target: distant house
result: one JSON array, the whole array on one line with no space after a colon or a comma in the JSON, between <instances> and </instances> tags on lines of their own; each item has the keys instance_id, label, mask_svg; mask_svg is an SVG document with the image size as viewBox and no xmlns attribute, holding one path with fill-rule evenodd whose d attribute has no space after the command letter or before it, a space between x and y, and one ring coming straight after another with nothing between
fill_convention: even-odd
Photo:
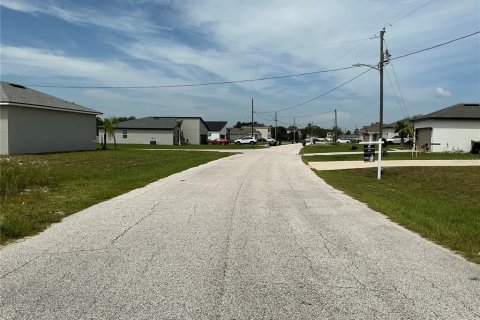
<instances>
[{"instance_id":1,"label":"distant house","mask_svg":"<svg viewBox=\"0 0 480 320\"><path fill-rule=\"evenodd\" d=\"M226 128L227 122L225 121L205 121L206 124L208 129L208 140L212 140L218 138L223 138L225 139L227 135L227 126Z\"/></svg>"},{"instance_id":2,"label":"distant house","mask_svg":"<svg viewBox=\"0 0 480 320\"><path fill-rule=\"evenodd\" d=\"M380 126L378 121L367 126L363 126L360 130L360 139L365 142L372 141L377 141L379 140ZM383 129L383 138L386 139L392 138L395 134L395 129L396 123L386 124L384 122Z\"/></svg>"},{"instance_id":3,"label":"distant house","mask_svg":"<svg viewBox=\"0 0 480 320\"><path fill-rule=\"evenodd\" d=\"M171 145L180 143L197 144L207 144L208 129L206 124L201 117L146 117L143 118L125 121L114 125L115 135L116 142L120 144L146 144ZM100 128L99 140L103 138L103 128ZM107 142L112 143L113 139L107 137Z\"/></svg>"},{"instance_id":4,"label":"distant house","mask_svg":"<svg viewBox=\"0 0 480 320\"><path fill-rule=\"evenodd\" d=\"M461 149L468 153L471 149L471 140L480 141L480 104L469 104L461 103L413 119L417 146L428 145L430 151L436 152L451 151L452 148Z\"/></svg>"},{"instance_id":5,"label":"distant house","mask_svg":"<svg viewBox=\"0 0 480 320\"><path fill-rule=\"evenodd\" d=\"M102 113L89 108L16 84L0 81L0 154L20 154L75 151L82 150L96 150L96 116Z\"/></svg>"},{"instance_id":6,"label":"distant house","mask_svg":"<svg viewBox=\"0 0 480 320\"><path fill-rule=\"evenodd\" d=\"M263 124L255 123L254 121L254 125L253 127L255 132L256 130L259 134L260 135L256 135L256 139L261 138L267 139L265 138L271 138L271 126L266 126ZM250 130L250 134L249 134L251 137L251 131L252 127L250 126L243 126L242 129L245 129Z\"/></svg>"},{"instance_id":7,"label":"distant house","mask_svg":"<svg viewBox=\"0 0 480 320\"><path fill-rule=\"evenodd\" d=\"M244 136L252 136L252 129L251 127L247 128L245 127L241 127L243 128L228 128L227 131L227 139L231 141L238 139ZM254 135L257 139L261 137L261 133L257 130L254 130Z\"/></svg>"}]
</instances>

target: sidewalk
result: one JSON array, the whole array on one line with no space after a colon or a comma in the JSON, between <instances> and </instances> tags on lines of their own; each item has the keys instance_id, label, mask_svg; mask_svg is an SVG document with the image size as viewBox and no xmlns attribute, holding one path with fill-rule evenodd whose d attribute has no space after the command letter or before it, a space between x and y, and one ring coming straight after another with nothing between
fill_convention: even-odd
<instances>
[{"instance_id":1,"label":"sidewalk","mask_svg":"<svg viewBox=\"0 0 480 320\"><path fill-rule=\"evenodd\" d=\"M438 167L445 166L480 166L480 160L382 160L381 167L407 167L430 166L434 166ZM314 169L319 170L340 170L345 169L368 168L378 167L378 162L350 161L326 161L324 162L309 162L309 166Z\"/></svg>"}]
</instances>

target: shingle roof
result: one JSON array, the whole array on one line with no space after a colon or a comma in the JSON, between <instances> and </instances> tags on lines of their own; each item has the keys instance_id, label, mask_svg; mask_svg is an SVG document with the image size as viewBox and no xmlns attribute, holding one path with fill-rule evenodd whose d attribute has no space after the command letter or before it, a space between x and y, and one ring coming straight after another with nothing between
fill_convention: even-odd
<instances>
[{"instance_id":1,"label":"shingle roof","mask_svg":"<svg viewBox=\"0 0 480 320\"><path fill-rule=\"evenodd\" d=\"M0 81L0 102L4 103L24 105L34 107L43 107L68 111L85 113L102 114L94 110L47 94L16 84Z\"/></svg>"},{"instance_id":2,"label":"shingle roof","mask_svg":"<svg viewBox=\"0 0 480 320\"><path fill-rule=\"evenodd\" d=\"M114 125L115 128L122 129L174 129L177 125L177 119L173 117L146 117L143 118L125 121Z\"/></svg>"},{"instance_id":3,"label":"shingle roof","mask_svg":"<svg viewBox=\"0 0 480 320\"><path fill-rule=\"evenodd\" d=\"M417 117L413 121L428 119L480 119L480 104L469 104L461 103L433 112L429 114Z\"/></svg>"},{"instance_id":4,"label":"shingle roof","mask_svg":"<svg viewBox=\"0 0 480 320\"><path fill-rule=\"evenodd\" d=\"M220 131L226 126L227 122L228 121L205 121L207 127L209 131Z\"/></svg>"}]
</instances>

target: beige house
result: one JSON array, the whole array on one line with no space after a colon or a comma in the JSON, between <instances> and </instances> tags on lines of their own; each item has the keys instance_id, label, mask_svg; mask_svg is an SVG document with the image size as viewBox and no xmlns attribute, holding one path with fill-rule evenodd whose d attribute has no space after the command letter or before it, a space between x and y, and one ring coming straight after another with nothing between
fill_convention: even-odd
<instances>
[{"instance_id":1,"label":"beige house","mask_svg":"<svg viewBox=\"0 0 480 320\"><path fill-rule=\"evenodd\" d=\"M379 122L374 122L376 123L371 123L371 125L365 126L364 125L362 129L360 129L360 140L365 142L374 141L378 141L379 139L379 132L380 127ZM395 134L395 124L397 123L385 124L384 122L383 129L383 138L386 139L392 138Z\"/></svg>"},{"instance_id":2,"label":"beige house","mask_svg":"<svg viewBox=\"0 0 480 320\"><path fill-rule=\"evenodd\" d=\"M143 118L125 121L114 125L116 143L123 144L139 144L162 145L171 145L180 143L183 144L207 144L208 130L206 123L199 117L146 117ZM99 143L103 138L103 128L99 129ZM107 137L107 143L113 143L112 137Z\"/></svg>"},{"instance_id":3,"label":"beige house","mask_svg":"<svg viewBox=\"0 0 480 320\"><path fill-rule=\"evenodd\" d=\"M61 152L85 150L96 150L96 116L101 113L86 107L16 84L0 81L0 154L4 155L55 152Z\"/></svg>"}]
</instances>

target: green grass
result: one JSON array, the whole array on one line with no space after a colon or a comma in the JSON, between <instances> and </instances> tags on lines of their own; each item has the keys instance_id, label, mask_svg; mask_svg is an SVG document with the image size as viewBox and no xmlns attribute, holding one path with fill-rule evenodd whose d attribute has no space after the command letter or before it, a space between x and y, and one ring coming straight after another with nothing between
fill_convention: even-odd
<instances>
[{"instance_id":1,"label":"green grass","mask_svg":"<svg viewBox=\"0 0 480 320\"><path fill-rule=\"evenodd\" d=\"M64 217L97 203L111 198L159 179L195 166L230 155L232 153L170 151L160 152L120 149L116 150L65 153L0 157L0 243L4 244L10 240L20 238L40 232L53 223L60 221Z\"/></svg>"},{"instance_id":2,"label":"green grass","mask_svg":"<svg viewBox=\"0 0 480 320\"><path fill-rule=\"evenodd\" d=\"M352 145L355 145L350 143L346 144L342 144L324 143L318 143L311 145L308 144L300 150L300 154L311 153L321 153L338 152L357 151L359 150L352 150ZM360 148L362 146L358 146L360 150Z\"/></svg>"},{"instance_id":3,"label":"green grass","mask_svg":"<svg viewBox=\"0 0 480 320\"><path fill-rule=\"evenodd\" d=\"M323 171L316 171L317 175L334 187L367 204L372 208L387 215L390 219L408 228L437 243L450 248L460 253L473 262L480 263L480 167L413 167L411 168L387 168L381 180L376 180L376 169L366 169Z\"/></svg>"},{"instance_id":4,"label":"green grass","mask_svg":"<svg viewBox=\"0 0 480 320\"><path fill-rule=\"evenodd\" d=\"M477 159L480 161L480 154L460 153L424 153L418 152L415 156L415 153L412 158L412 152L400 152L396 153L392 152L388 152L387 154L382 156L382 160L450 160L473 160ZM363 150L361 154L355 154L351 155L347 154L343 155L327 155L304 156L302 158L305 163L313 162L330 161L363 161ZM378 160L378 156L376 154L376 160Z\"/></svg>"},{"instance_id":5,"label":"green grass","mask_svg":"<svg viewBox=\"0 0 480 320\"><path fill-rule=\"evenodd\" d=\"M254 146L248 145L237 145L232 143L227 145L180 145L182 146L174 145L157 145L135 144L117 144L117 150L134 149L155 149L188 150L211 150L234 149L248 149L263 148L269 145L264 143L258 143ZM108 149L114 149L114 144L108 144ZM96 149L102 149L99 144Z\"/></svg>"}]
</instances>

